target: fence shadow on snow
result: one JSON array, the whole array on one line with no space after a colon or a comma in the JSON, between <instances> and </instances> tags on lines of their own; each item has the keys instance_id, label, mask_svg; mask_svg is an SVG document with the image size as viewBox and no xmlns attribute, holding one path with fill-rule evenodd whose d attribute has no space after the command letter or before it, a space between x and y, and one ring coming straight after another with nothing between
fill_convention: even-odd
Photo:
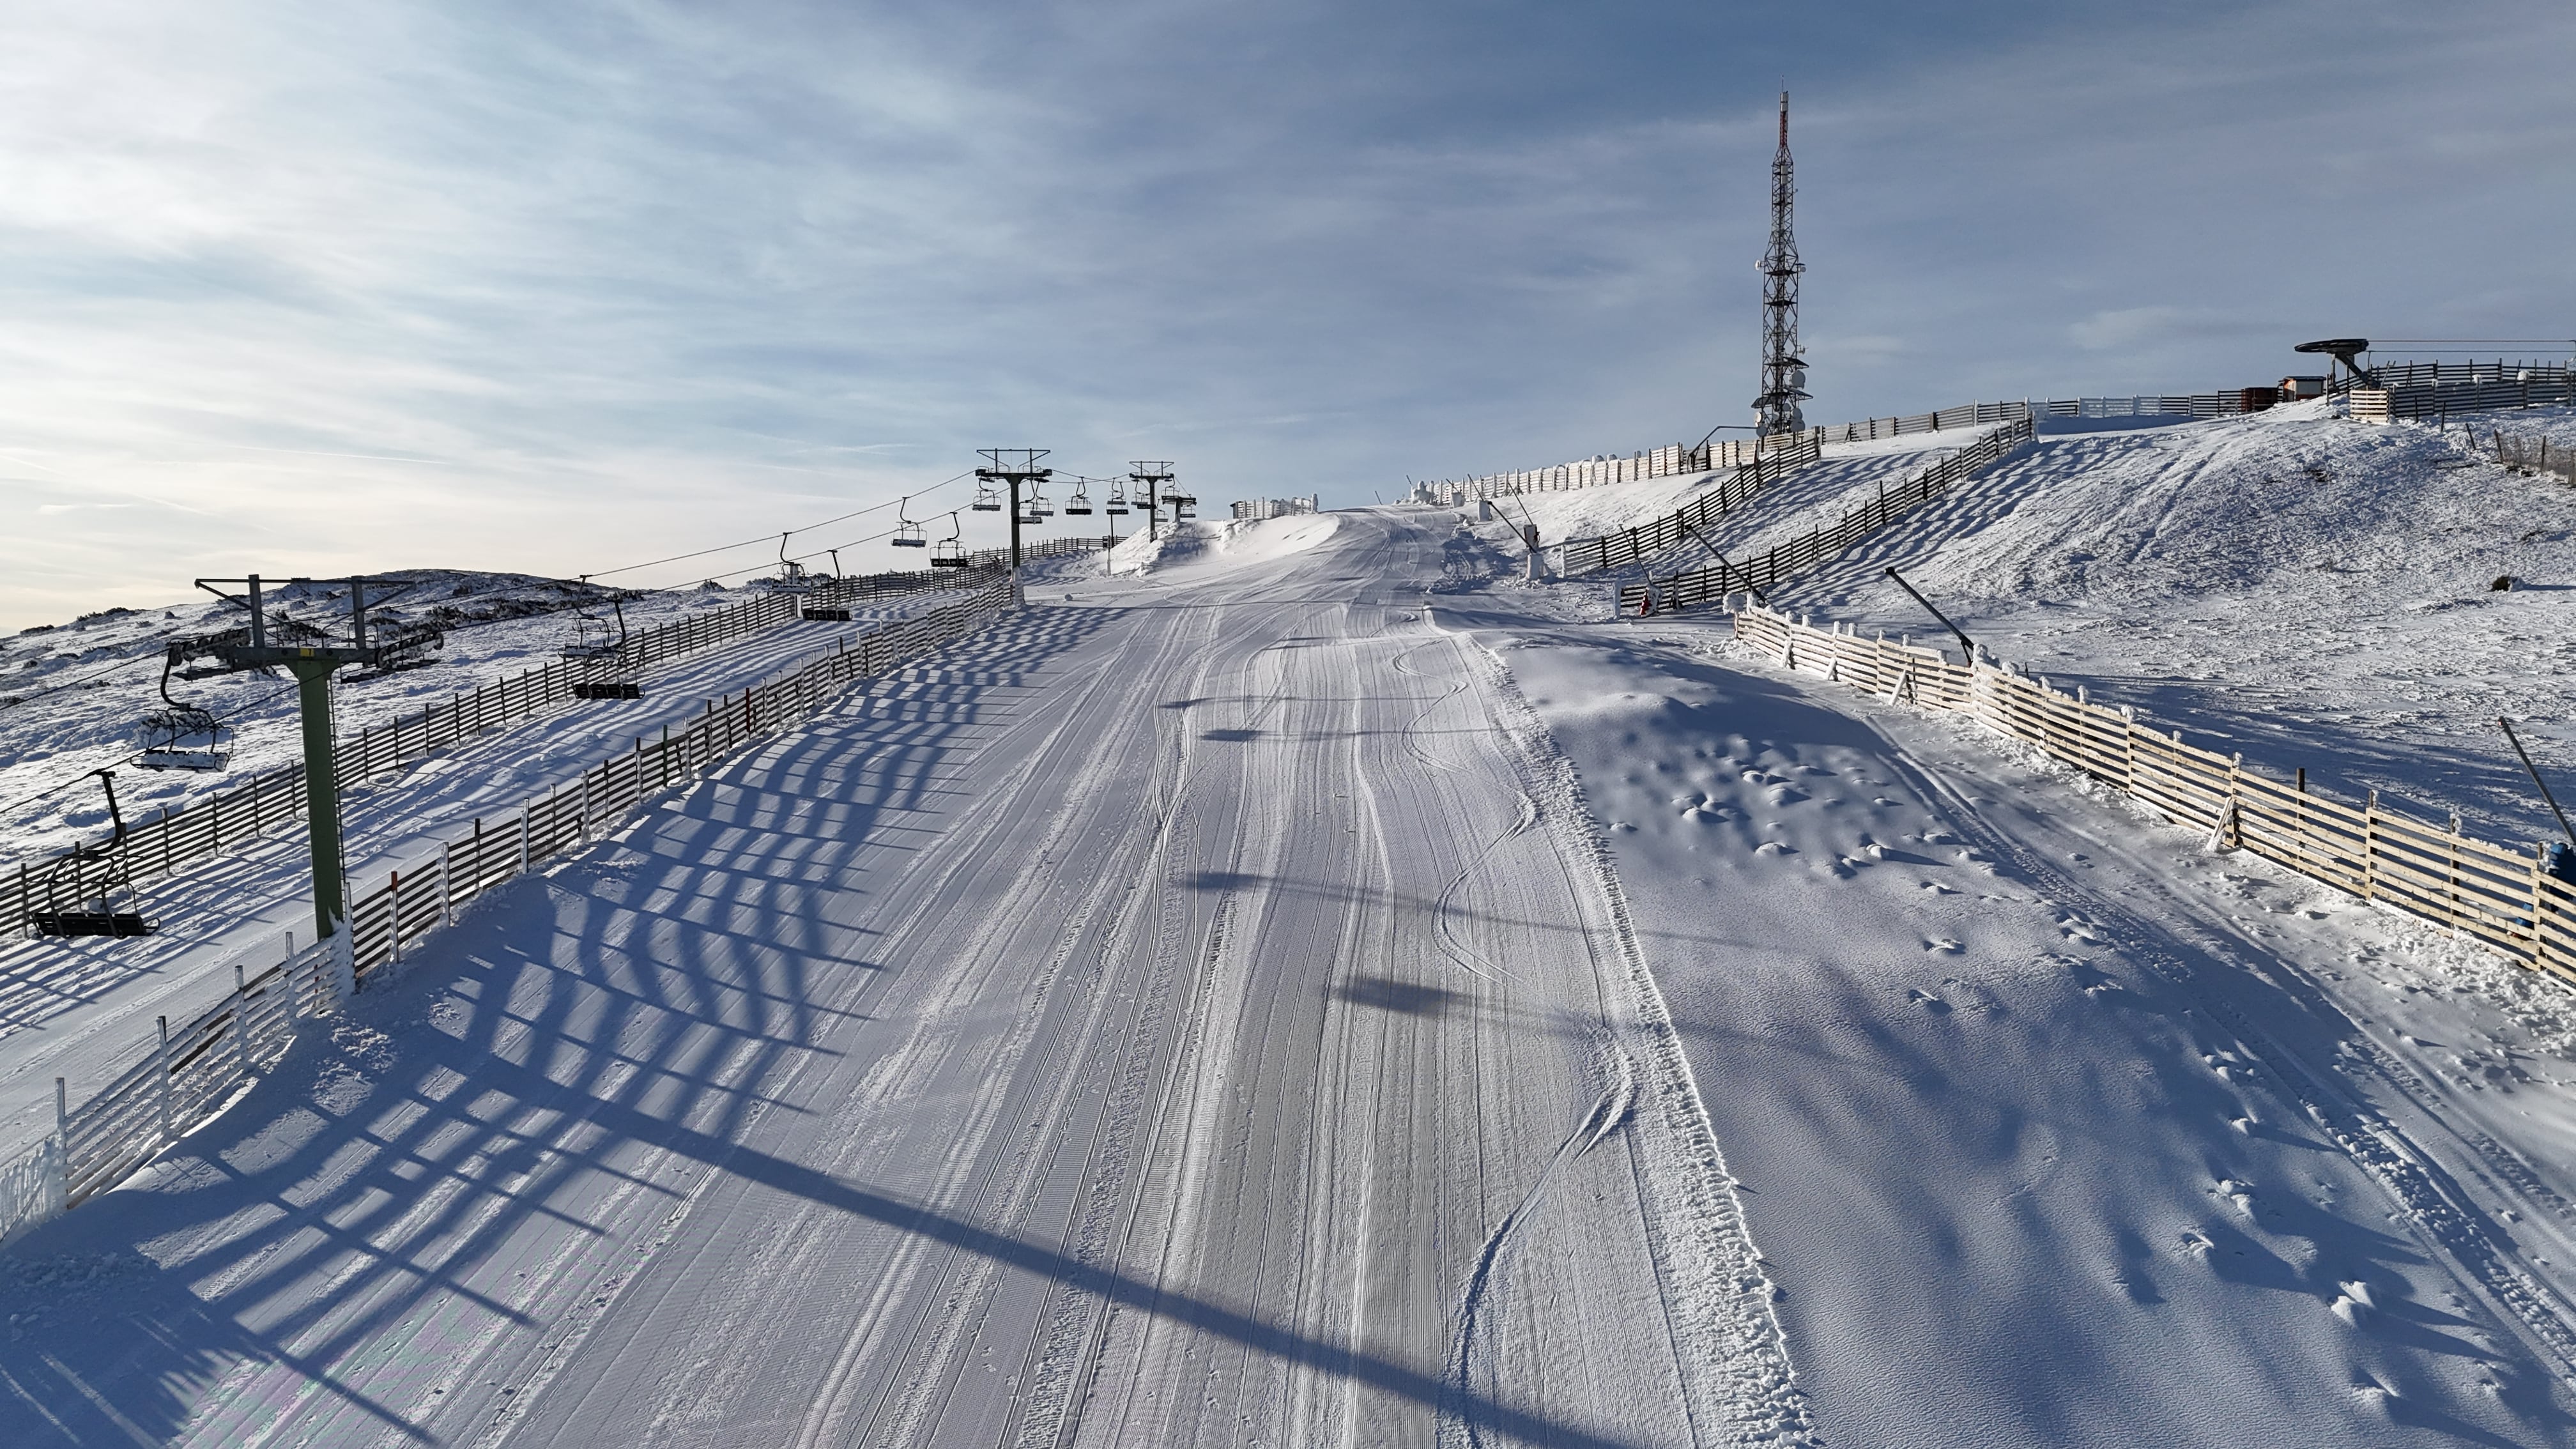
<instances>
[{"instance_id":1,"label":"fence shadow on snow","mask_svg":"<svg viewBox=\"0 0 2576 1449\"><path fill-rule=\"evenodd\" d=\"M287 824L229 842L222 853L137 882L143 912L165 922L162 932L138 939L56 940L0 946L0 1031L39 1026L139 977L185 964L188 956L206 951L237 924L231 914L241 899L291 900L304 895L307 869L300 801ZM434 755L413 754L409 763L438 762L438 777L429 783L412 774L348 785L343 799L344 829L355 861L377 835L409 834L423 793L470 792L484 777L490 751L522 749L521 737L497 727L452 738ZM701 652L654 678L655 697L638 706L598 704L603 720L641 712L668 713L667 695L695 699L707 675L734 667L727 660L749 648L766 649L782 667L797 663L826 641L789 620L718 658ZM310 932L299 925L285 925L224 954L254 960L261 971L285 953L278 943L288 938L310 942ZM558 753L573 754L585 765L599 753L580 730L567 730ZM436 853L435 841L399 848L396 853ZM623 740L623 729L608 728L606 735ZM353 880L369 873L353 864Z\"/></svg>"},{"instance_id":2,"label":"fence shadow on snow","mask_svg":"<svg viewBox=\"0 0 2576 1449\"><path fill-rule=\"evenodd\" d=\"M559 1154L550 1114L608 1100L666 1119L711 1142L732 1142L776 1067L815 1047L854 971L874 972L861 926L843 935L822 909L890 833L972 828L973 814L925 786L958 768L1022 706L936 684L945 656L874 682L895 694L922 686L949 697L952 718L887 721L849 707L753 747L642 820L645 827L497 894L419 949L417 987L387 995L384 1010L434 1012L437 999L468 1004L457 1021L428 1021L354 1048L324 1019L263 1073L240 1105L184 1140L153 1175L163 1185L105 1195L12 1248L15 1259L214 1226L245 1213L259 1225L164 1272L138 1257L119 1264L98 1331L56 1342L58 1364L21 1383L78 1434L123 1435L73 1383L102 1387L118 1413L152 1440L176 1434L194 1408L173 1391L238 1356L291 1364L355 1403L318 1368L418 1308L534 1212L581 1212L552 1198L585 1175L614 1176L599 1150ZM955 656L971 669L979 651L1025 675L1097 626L1063 613ZM450 1201L418 1215L386 1191L415 1167L452 1184ZM0 1442L39 1442L46 1428L25 1399L0 1395ZM328 1303L308 1303L298 1284L332 1270L347 1275ZM328 1337L298 1358L281 1344L333 1317ZM320 1122L286 1151L273 1150L280 1122ZM326 1173L324 1165L355 1151L373 1167ZM648 890L637 888L636 856L662 867ZM553 939L552 959L519 944ZM225 1283L203 1301L187 1285Z\"/></svg>"},{"instance_id":3,"label":"fence shadow on snow","mask_svg":"<svg viewBox=\"0 0 2576 1449\"><path fill-rule=\"evenodd\" d=\"M760 1188L927 1239L1423 1403L1458 1404L1458 1389L1438 1376L918 1205L894 1185L855 1181L763 1149L757 1122L779 1108L762 1092L853 1011L866 981L893 964L872 959L870 922L835 918L875 851L916 849L921 834L976 830L979 800L948 785L988 744L1078 679L1044 671L1046 660L1114 621L1107 611L1022 612L1008 636L989 635L877 690L918 707L904 714L845 708L746 751L618 840L496 894L420 949L410 982L385 991L375 1012L409 1019L388 1037L364 1028L306 1034L292 1058L168 1156L151 1181L34 1231L16 1258L235 1230L165 1269L120 1246L95 1290L45 1289L52 1310L82 1315L0 1399L0 1441L166 1439L199 1422L196 1391L244 1358L283 1365L409 1443L427 1433L325 1368L423 1312L450 1311L534 1327L532 1317L463 1286L533 1217L597 1223L624 1197ZM1480 1423L1531 1439L1592 1449L1632 1448L1498 1404L1470 1402ZM1015 684L951 684L950 674L1005 676ZM418 1366L422 1386L443 1381L434 1357Z\"/></svg>"}]
</instances>

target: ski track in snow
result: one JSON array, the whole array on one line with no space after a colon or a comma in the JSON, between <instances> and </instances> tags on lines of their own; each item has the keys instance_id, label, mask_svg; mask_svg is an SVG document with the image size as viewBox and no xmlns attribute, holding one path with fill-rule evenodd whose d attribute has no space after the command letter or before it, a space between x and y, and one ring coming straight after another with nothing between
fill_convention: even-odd
<instances>
[{"instance_id":1,"label":"ski track in snow","mask_svg":"<svg viewBox=\"0 0 2576 1449\"><path fill-rule=\"evenodd\" d=\"M1058 578L1065 591L744 754L552 872L499 889L406 959L405 971L134 1181L0 1255L0 1294L52 1359L1 1359L0 1441L118 1432L86 1389L156 1443L1060 1444L1481 1441L1595 1446L1742 1442L1797 1426L1795 1404L1722 1403L1734 1374L1785 1387L1786 1363L1759 1294L1716 1288L1759 1332L1709 1337L1699 1261L1689 1091L1637 1021L1643 977L1559 767L1532 763L1545 732L1492 689L1499 671L1421 605L1448 555L1414 517L1393 511L1196 533L1131 575ZM1636 1306L1672 1300L1669 1329L1636 1332Z\"/></svg>"},{"instance_id":2,"label":"ski track in snow","mask_svg":"<svg viewBox=\"0 0 2576 1449\"><path fill-rule=\"evenodd\" d=\"M215 1121L118 1191L0 1255L0 1441L282 1444L1454 1445L2576 1443L2576 1010L2560 988L2257 863L2206 854L2066 773L1961 725L1734 658L1718 628L1605 622L1601 584L1525 586L1501 528L1406 506L1176 531L1055 572L1024 612L736 759L558 870L494 893ZM2451 446L2284 411L2223 424L2051 440L1819 574L1807 598L1860 607L1888 558L2009 620L2072 577L2085 639L2118 640L2113 618L2196 589L2202 623L2260 607L2311 534L2366 553L2415 506L2329 504L2200 553L2177 548L2324 446L2338 480ZM1836 449L1721 525L1727 550L1808 529L1965 436ZM480 780L590 749L541 722L521 742L384 784L383 810L471 810ZM1703 479L1523 499L1551 538L1668 511ZM274 889L260 867L205 882L182 914Z\"/></svg>"}]
</instances>

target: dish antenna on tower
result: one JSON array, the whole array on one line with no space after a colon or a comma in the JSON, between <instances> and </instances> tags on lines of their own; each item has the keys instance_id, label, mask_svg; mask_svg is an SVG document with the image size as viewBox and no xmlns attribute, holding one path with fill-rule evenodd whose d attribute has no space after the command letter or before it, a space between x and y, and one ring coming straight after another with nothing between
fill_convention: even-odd
<instances>
[{"instance_id":1,"label":"dish antenna on tower","mask_svg":"<svg viewBox=\"0 0 2576 1449\"><path fill-rule=\"evenodd\" d=\"M2357 380L2362 377L2364 370L2356 358L2370 348L2370 341L2364 338L2339 338L2307 342L2295 345L2294 351L2304 354L2330 354L2345 367L2352 378Z\"/></svg>"}]
</instances>

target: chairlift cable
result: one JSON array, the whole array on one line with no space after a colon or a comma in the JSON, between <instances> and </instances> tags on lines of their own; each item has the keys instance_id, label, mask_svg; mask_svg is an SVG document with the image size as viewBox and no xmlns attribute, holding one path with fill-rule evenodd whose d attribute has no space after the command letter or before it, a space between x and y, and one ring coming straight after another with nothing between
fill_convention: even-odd
<instances>
[{"instance_id":1,"label":"chairlift cable","mask_svg":"<svg viewBox=\"0 0 2576 1449\"><path fill-rule=\"evenodd\" d=\"M30 693L0 702L0 710L16 707L103 677L119 669L147 662L149 655L117 661L107 665L92 673L61 681Z\"/></svg>"},{"instance_id":2,"label":"chairlift cable","mask_svg":"<svg viewBox=\"0 0 2576 1449\"><path fill-rule=\"evenodd\" d=\"M776 535L765 533L757 538L646 562L609 569L592 571L585 577L598 578L716 554L767 542ZM881 510L896 504L890 502L872 505L812 524L784 531L789 535L816 529ZM972 475L970 469L910 496L922 496L955 483Z\"/></svg>"},{"instance_id":3,"label":"chairlift cable","mask_svg":"<svg viewBox=\"0 0 2576 1449\"><path fill-rule=\"evenodd\" d=\"M0 806L0 816L4 816L90 777L90 770L79 774L27 796ZM287 684L234 709L237 717L255 710L284 694L292 692L296 686ZM139 763L142 751L138 750L110 762L105 768L115 768Z\"/></svg>"}]
</instances>

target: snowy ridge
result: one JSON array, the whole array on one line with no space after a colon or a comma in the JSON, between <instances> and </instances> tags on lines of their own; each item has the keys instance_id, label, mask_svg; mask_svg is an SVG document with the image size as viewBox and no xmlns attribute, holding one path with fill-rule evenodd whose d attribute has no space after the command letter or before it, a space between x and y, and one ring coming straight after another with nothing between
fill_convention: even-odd
<instances>
[{"instance_id":1,"label":"snowy ridge","mask_svg":"<svg viewBox=\"0 0 2576 1449\"><path fill-rule=\"evenodd\" d=\"M2470 431L2350 422L2330 401L2135 432L2050 437L1798 585L1790 600L1874 630L1927 632L1939 627L1881 575L1891 563L1984 646L2040 669L2083 678L2095 699L2136 705L2233 750L2308 772L2355 798L2374 788L2431 817L2453 808L2490 838L2530 838L2555 828L2494 721L2511 715L2542 766L2564 780L2576 762L2576 488L2497 463L2487 439L2497 429L2576 446L2576 407L2481 415Z\"/></svg>"}]
</instances>

